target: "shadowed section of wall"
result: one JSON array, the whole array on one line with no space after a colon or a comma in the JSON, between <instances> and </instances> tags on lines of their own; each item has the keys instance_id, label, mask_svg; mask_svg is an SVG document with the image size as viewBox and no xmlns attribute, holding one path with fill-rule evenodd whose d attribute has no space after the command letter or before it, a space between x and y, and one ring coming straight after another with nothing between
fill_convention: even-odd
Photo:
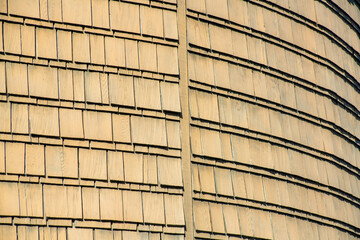
<instances>
[{"instance_id":1,"label":"shadowed section of wall","mask_svg":"<svg viewBox=\"0 0 360 240\"><path fill-rule=\"evenodd\" d=\"M360 10L355 1L331 0L140 0L117 1L113 0L12 0L0 2L0 214L0 239L114 240L257 239L359 239L360 234Z\"/></svg>"},{"instance_id":2,"label":"shadowed section of wall","mask_svg":"<svg viewBox=\"0 0 360 240\"><path fill-rule=\"evenodd\" d=\"M359 127L360 94L359 55L359 9L346 1L245 1L233 0L211 1L188 0L188 56L191 120L191 138L194 194L193 199L196 238L201 239L239 239L244 238L267 239L357 239L359 235L360 198L359 183L360 136Z\"/></svg>"}]
</instances>

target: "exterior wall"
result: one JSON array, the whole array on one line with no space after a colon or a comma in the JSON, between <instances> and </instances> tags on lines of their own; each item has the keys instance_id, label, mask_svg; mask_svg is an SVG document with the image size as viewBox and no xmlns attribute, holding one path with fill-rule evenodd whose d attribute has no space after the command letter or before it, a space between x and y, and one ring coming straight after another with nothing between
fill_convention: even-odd
<instances>
[{"instance_id":1,"label":"exterior wall","mask_svg":"<svg viewBox=\"0 0 360 240\"><path fill-rule=\"evenodd\" d=\"M358 1L332 0L185 0L60 0L0 0L0 239L54 239L61 240L84 239L128 239L171 240L194 239L360 239L360 10Z\"/></svg>"}]
</instances>

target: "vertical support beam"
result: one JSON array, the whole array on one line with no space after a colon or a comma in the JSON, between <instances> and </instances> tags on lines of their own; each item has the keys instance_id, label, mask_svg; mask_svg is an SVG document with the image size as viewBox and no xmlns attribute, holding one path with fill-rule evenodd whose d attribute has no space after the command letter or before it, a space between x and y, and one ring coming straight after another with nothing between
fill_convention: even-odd
<instances>
[{"instance_id":1,"label":"vertical support beam","mask_svg":"<svg viewBox=\"0 0 360 240\"><path fill-rule=\"evenodd\" d=\"M186 11L186 0L178 0L177 17L178 22L179 42L178 52L179 58L180 82L180 91L181 109L182 115L180 120L181 130L181 140L182 150L181 154L182 162L183 179L184 183L184 201L185 223L186 228L185 239L188 240L194 240L194 235L192 197L191 162L190 135L190 126L189 103L189 88L187 62L187 44Z\"/></svg>"}]
</instances>

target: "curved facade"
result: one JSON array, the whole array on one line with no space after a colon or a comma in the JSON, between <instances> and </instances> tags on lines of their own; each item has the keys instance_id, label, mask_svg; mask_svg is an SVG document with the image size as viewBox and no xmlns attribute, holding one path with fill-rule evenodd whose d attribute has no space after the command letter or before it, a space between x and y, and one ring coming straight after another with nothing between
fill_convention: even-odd
<instances>
[{"instance_id":1,"label":"curved facade","mask_svg":"<svg viewBox=\"0 0 360 240\"><path fill-rule=\"evenodd\" d=\"M77 239L105 240L258 239L360 239L360 8L358 0L126 0L7 0L0 2L0 239L72 240Z\"/></svg>"}]
</instances>

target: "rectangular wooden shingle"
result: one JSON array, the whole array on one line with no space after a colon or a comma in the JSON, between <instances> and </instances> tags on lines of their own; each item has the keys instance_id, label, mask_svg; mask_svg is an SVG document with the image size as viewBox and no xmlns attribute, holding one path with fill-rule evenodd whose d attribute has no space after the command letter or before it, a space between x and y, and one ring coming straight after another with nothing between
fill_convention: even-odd
<instances>
[{"instance_id":1,"label":"rectangular wooden shingle","mask_svg":"<svg viewBox=\"0 0 360 240\"><path fill-rule=\"evenodd\" d=\"M231 174L229 169L217 168L214 169L215 173L215 181L217 194L229 196L233 196L233 188L232 183Z\"/></svg>"},{"instance_id":2,"label":"rectangular wooden shingle","mask_svg":"<svg viewBox=\"0 0 360 240\"><path fill-rule=\"evenodd\" d=\"M160 90L159 82L147 79L141 78L135 78L134 81L135 94L136 106L140 108L154 109L159 110L161 109L161 105Z\"/></svg>"},{"instance_id":3,"label":"rectangular wooden shingle","mask_svg":"<svg viewBox=\"0 0 360 240\"><path fill-rule=\"evenodd\" d=\"M107 168L106 155L106 151L100 150L79 149L79 159L80 177L86 179L99 179L103 180L107 179Z\"/></svg>"},{"instance_id":4,"label":"rectangular wooden shingle","mask_svg":"<svg viewBox=\"0 0 360 240\"><path fill-rule=\"evenodd\" d=\"M91 25L91 0L66 0L62 1L62 11L63 21L69 23L85 25Z\"/></svg>"},{"instance_id":5,"label":"rectangular wooden shingle","mask_svg":"<svg viewBox=\"0 0 360 240\"><path fill-rule=\"evenodd\" d=\"M100 140L111 141L112 139L112 131L111 114L109 113L90 111L84 111L83 114L84 124L85 138Z\"/></svg>"},{"instance_id":6,"label":"rectangular wooden shingle","mask_svg":"<svg viewBox=\"0 0 360 240\"><path fill-rule=\"evenodd\" d=\"M225 222L226 232L229 234L240 234L240 231L239 218L236 206L227 204L224 204L223 207L224 220Z\"/></svg>"},{"instance_id":7,"label":"rectangular wooden shingle","mask_svg":"<svg viewBox=\"0 0 360 240\"><path fill-rule=\"evenodd\" d=\"M11 108L10 103L6 102L0 102L0 112L2 113L0 116L0 131L5 132L10 132L11 122L11 117L10 112L11 114Z\"/></svg>"},{"instance_id":8,"label":"rectangular wooden shingle","mask_svg":"<svg viewBox=\"0 0 360 240\"><path fill-rule=\"evenodd\" d=\"M21 25L21 36L22 40L21 43L21 47L22 55L25 55L34 57L35 55L35 27L29 26L25 26Z\"/></svg>"},{"instance_id":9,"label":"rectangular wooden shingle","mask_svg":"<svg viewBox=\"0 0 360 240\"><path fill-rule=\"evenodd\" d=\"M25 145L26 150L25 154L26 158L25 163L26 174L33 175L45 175L45 165L44 167L45 162L44 155L45 155L44 150L44 146L42 145L28 144Z\"/></svg>"},{"instance_id":10,"label":"rectangular wooden shingle","mask_svg":"<svg viewBox=\"0 0 360 240\"><path fill-rule=\"evenodd\" d=\"M116 189L100 189L100 211L101 219L104 220L110 220L121 221L123 220L123 216L122 193L120 190Z\"/></svg>"},{"instance_id":11,"label":"rectangular wooden shingle","mask_svg":"<svg viewBox=\"0 0 360 240\"><path fill-rule=\"evenodd\" d=\"M29 109L30 121L30 125L31 133L33 134L42 135L55 136L59 136L59 124L58 109L56 108L50 107L46 107L30 105Z\"/></svg>"},{"instance_id":12,"label":"rectangular wooden shingle","mask_svg":"<svg viewBox=\"0 0 360 240\"><path fill-rule=\"evenodd\" d=\"M140 11L141 27L142 34L147 35L161 37L163 37L163 31L164 33L163 26L163 10L159 8L152 8L145 6L141 5L140 7Z\"/></svg>"},{"instance_id":13,"label":"rectangular wooden shingle","mask_svg":"<svg viewBox=\"0 0 360 240\"><path fill-rule=\"evenodd\" d=\"M92 22L93 26L103 28L108 28L109 26L109 5L107 1L103 0L91 0L92 10Z\"/></svg>"},{"instance_id":14,"label":"rectangular wooden shingle","mask_svg":"<svg viewBox=\"0 0 360 240\"><path fill-rule=\"evenodd\" d=\"M20 28L20 24L4 23L3 32L4 30L4 51L10 53L17 54L21 54L21 47Z\"/></svg>"},{"instance_id":15,"label":"rectangular wooden shingle","mask_svg":"<svg viewBox=\"0 0 360 240\"><path fill-rule=\"evenodd\" d=\"M28 68L29 88L29 92L30 96L50 98L58 99L58 72L56 68L46 67L34 66L30 65Z\"/></svg>"},{"instance_id":16,"label":"rectangular wooden shingle","mask_svg":"<svg viewBox=\"0 0 360 240\"><path fill-rule=\"evenodd\" d=\"M82 202L83 214L85 219L93 219L97 220L100 219L100 213L99 208L100 210L99 199L99 189L93 188L82 188Z\"/></svg>"},{"instance_id":17,"label":"rectangular wooden shingle","mask_svg":"<svg viewBox=\"0 0 360 240\"><path fill-rule=\"evenodd\" d=\"M45 213L45 216L49 217L76 218L82 218L81 195L81 187L70 187L51 185L45 185L44 188Z\"/></svg>"},{"instance_id":18,"label":"rectangular wooden shingle","mask_svg":"<svg viewBox=\"0 0 360 240\"><path fill-rule=\"evenodd\" d=\"M90 62L90 43L89 34L79 33L74 32L73 35L72 40L73 38L73 59L75 62L86 63Z\"/></svg>"},{"instance_id":19,"label":"rectangular wooden shingle","mask_svg":"<svg viewBox=\"0 0 360 240\"><path fill-rule=\"evenodd\" d=\"M183 225L185 224L184 215L183 200L182 196L178 195L172 195L166 194L164 195L165 207L165 212L166 224L169 225Z\"/></svg>"},{"instance_id":20,"label":"rectangular wooden shingle","mask_svg":"<svg viewBox=\"0 0 360 240\"><path fill-rule=\"evenodd\" d=\"M164 203L163 194L159 194L151 193L144 192L142 198L143 196L143 201L144 221L145 223L156 224L165 224Z\"/></svg>"},{"instance_id":21,"label":"rectangular wooden shingle","mask_svg":"<svg viewBox=\"0 0 360 240\"><path fill-rule=\"evenodd\" d=\"M145 117L131 116L131 121L132 141L135 143L153 145L166 146L167 144L166 127L164 119L160 119Z\"/></svg>"},{"instance_id":22,"label":"rectangular wooden shingle","mask_svg":"<svg viewBox=\"0 0 360 240\"><path fill-rule=\"evenodd\" d=\"M124 153L124 164L125 180L131 182L142 183L143 181L143 165L144 167L143 160L143 155L141 154L128 153Z\"/></svg>"},{"instance_id":23,"label":"rectangular wooden shingle","mask_svg":"<svg viewBox=\"0 0 360 240\"><path fill-rule=\"evenodd\" d=\"M175 186L181 186L183 185L182 176L182 170L181 159L177 158L173 158L167 157L158 156L158 168L159 178L160 184L164 185Z\"/></svg>"},{"instance_id":24,"label":"rectangular wooden shingle","mask_svg":"<svg viewBox=\"0 0 360 240\"><path fill-rule=\"evenodd\" d=\"M54 29L40 28L36 28L37 51L37 56L41 58L57 59L57 45L56 32Z\"/></svg>"},{"instance_id":25,"label":"rectangular wooden shingle","mask_svg":"<svg viewBox=\"0 0 360 240\"><path fill-rule=\"evenodd\" d=\"M20 214L19 203L19 196L18 183L8 182L0 182L0 188L2 192L0 196L0 203L1 201L0 208L0 214L3 216L17 216Z\"/></svg>"},{"instance_id":26,"label":"rectangular wooden shingle","mask_svg":"<svg viewBox=\"0 0 360 240\"><path fill-rule=\"evenodd\" d=\"M7 89L8 93L13 94L28 95L28 73L27 66L26 64L22 64L6 62L6 79Z\"/></svg>"},{"instance_id":27,"label":"rectangular wooden shingle","mask_svg":"<svg viewBox=\"0 0 360 240\"><path fill-rule=\"evenodd\" d=\"M43 217L43 193L42 186L38 184L19 184L19 190L20 212L21 217L22 216L33 217Z\"/></svg>"},{"instance_id":28,"label":"rectangular wooden shingle","mask_svg":"<svg viewBox=\"0 0 360 240\"><path fill-rule=\"evenodd\" d=\"M176 76L179 72L178 57L178 53L177 49L178 48L161 45L157 45L157 53L158 71L161 73L172 74L176 74Z\"/></svg>"},{"instance_id":29,"label":"rectangular wooden shingle","mask_svg":"<svg viewBox=\"0 0 360 240\"><path fill-rule=\"evenodd\" d=\"M123 198L124 216L124 220L130 222L143 222L143 216L142 205L141 192L137 191L123 191Z\"/></svg>"},{"instance_id":30,"label":"rectangular wooden shingle","mask_svg":"<svg viewBox=\"0 0 360 240\"><path fill-rule=\"evenodd\" d=\"M123 2L111 1L110 2L110 20L111 28L117 30L135 33L140 33L140 18L139 5L137 4L131 4Z\"/></svg>"},{"instance_id":31,"label":"rectangular wooden shingle","mask_svg":"<svg viewBox=\"0 0 360 240\"><path fill-rule=\"evenodd\" d=\"M61 60L71 61L72 59L72 34L70 31L66 31L58 30L57 33L57 50L58 58Z\"/></svg>"},{"instance_id":32,"label":"rectangular wooden shingle","mask_svg":"<svg viewBox=\"0 0 360 240\"><path fill-rule=\"evenodd\" d=\"M109 91L110 97L110 101L111 103L116 105L133 106L135 105L134 94L134 86L133 77L131 76L117 75L111 74L109 75L109 79L110 93Z\"/></svg>"},{"instance_id":33,"label":"rectangular wooden shingle","mask_svg":"<svg viewBox=\"0 0 360 240\"><path fill-rule=\"evenodd\" d=\"M61 108L59 112L60 114L60 128L61 136L63 137L78 138L82 138L83 136L83 129L82 112L81 110L67 109Z\"/></svg>"},{"instance_id":34,"label":"rectangular wooden shingle","mask_svg":"<svg viewBox=\"0 0 360 240\"><path fill-rule=\"evenodd\" d=\"M125 67L125 43L124 39L117 38L113 37L105 37L105 50L106 64L112 66L118 66Z\"/></svg>"},{"instance_id":35,"label":"rectangular wooden shingle","mask_svg":"<svg viewBox=\"0 0 360 240\"><path fill-rule=\"evenodd\" d=\"M24 165L25 151L25 147L24 143L8 142L7 141L5 145L6 167L6 172L9 173L24 174L25 172L24 168L25 164Z\"/></svg>"},{"instance_id":36,"label":"rectangular wooden shingle","mask_svg":"<svg viewBox=\"0 0 360 240\"><path fill-rule=\"evenodd\" d=\"M121 152L108 151L108 176L110 180L120 181L124 181L124 168L123 157L123 153Z\"/></svg>"},{"instance_id":37,"label":"rectangular wooden shingle","mask_svg":"<svg viewBox=\"0 0 360 240\"><path fill-rule=\"evenodd\" d=\"M60 147L50 146L46 146L45 150L46 172L48 176L59 177L78 178L78 153L76 148Z\"/></svg>"},{"instance_id":38,"label":"rectangular wooden shingle","mask_svg":"<svg viewBox=\"0 0 360 240\"><path fill-rule=\"evenodd\" d=\"M91 34L90 37L90 51L91 63L96 64L102 64L102 66L105 62L105 55L104 40L104 36L95 35Z\"/></svg>"},{"instance_id":39,"label":"rectangular wooden shingle","mask_svg":"<svg viewBox=\"0 0 360 240\"><path fill-rule=\"evenodd\" d=\"M209 206L207 202L205 202L199 201L195 201L193 202L193 206L195 225L195 229L198 231L212 232L211 231L210 215Z\"/></svg>"}]
</instances>

